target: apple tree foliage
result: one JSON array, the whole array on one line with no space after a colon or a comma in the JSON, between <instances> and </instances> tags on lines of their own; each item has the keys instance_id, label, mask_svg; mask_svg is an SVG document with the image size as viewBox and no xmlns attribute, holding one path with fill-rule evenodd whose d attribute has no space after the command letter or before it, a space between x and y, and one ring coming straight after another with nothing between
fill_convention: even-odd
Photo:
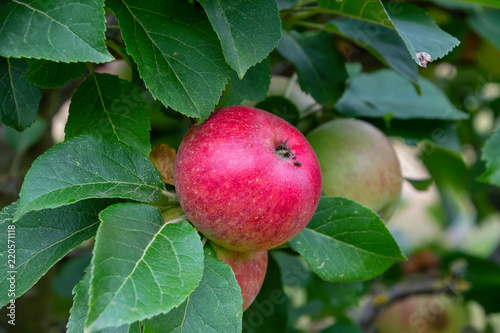
<instances>
[{"instance_id":1,"label":"apple tree foliage","mask_svg":"<svg viewBox=\"0 0 500 333\"><path fill-rule=\"evenodd\" d=\"M499 82L500 36L500 2L495 0L410 1L350 0L190 0L78 0L60 1L6 0L0 2L0 117L7 143L21 156L47 131L46 117L54 113L54 97L66 95L71 99L64 140L40 155L26 173L18 200L0 211L0 302L3 308L8 304L9 274L16 272L16 298L21 296L71 251L92 242L92 252L74 288L67 332L283 332L294 329L297 318L305 314L314 319L335 318L339 323L326 325L331 332L358 332L366 324L345 310L358 305L370 282L402 279L395 265L407 259L383 221L376 214L360 204L341 197L323 197L309 225L282 249L271 250L267 278L254 304L242 314L240 289L229 266L218 260L176 203L173 190L148 157L153 145L163 139L176 148L189 124L203 122L216 107L251 102L288 120L305 133L331 117L357 117L372 122L389 135L401 137L410 144L423 143L421 158L433 179L409 181L417 188L425 188L434 181L441 193L446 221L456 219L463 213L461 194L476 190L479 199L473 200L480 215L490 214L495 208L482 203L488 190L500 185L500 132L474 138L469 128L480 108L469 103L485 103L496 118L500 112L500 99L459 103L454 84L435 78L430 70L441 63L460 63L460 77L488 78L479 83ZM483 258L452 253L443 256L443 265L464 257L470 265L462 277L473 285L464 295L481 303L487 313L500 312L491 292L500 292L500 266ZM291 77L282 95L266 97L273 72ZM316 101L312 108L300 108L289 94L295 82ZM118 59L125 62L129 75L121 76L99 73L99 68ZM460 152L460 140L475 148L480 157L474 166L466 165ZM15 225L16 263L8 264L8 229ZM300 307L293 306L295 289L306 290L310 302ZM465 66L473 60L487 75L471 74ZM470 43L482 43L477 55L469 55ZM170 131L159 138L158 129Z\"/></svg>"}]
</instances>

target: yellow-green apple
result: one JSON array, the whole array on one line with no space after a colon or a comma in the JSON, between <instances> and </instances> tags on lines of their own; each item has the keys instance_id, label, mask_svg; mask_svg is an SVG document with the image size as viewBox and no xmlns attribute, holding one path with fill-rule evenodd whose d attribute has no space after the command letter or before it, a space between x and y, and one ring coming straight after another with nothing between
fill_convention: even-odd
<instances>
[{"instance_id":1,"label":"yellow-green apple","mask_svg":"<svg viewBox=\"0 0 500 333\"><path fill-rule=\"evenodd\" d=\"M266 274L268 259L268 252L264 251L244 253L226 249L211 242L212 249L213 248L218 259L223 261L231 267L234 273L236 279L240 287L243 300L243 312L253 303L261 288Z\"/></svg>"},{"instance_id":2,"label":"yellow-green apple","mask_svg":"<svg viewBox=\"0 0 500 333\"><path fill-rule=\"evenodd\" d=\"M307 137L317 156L322 169L322 188L326 195L345 197L360 203L376 212L386 221L391 217L399 201L402 183L401 169L397 156L390 142L383 132L367 122L355 119L336 119L321 125L310 132Z\"/></svg>"},{"instance_id":3,"label":"yellow-green apple","mask_svg":"<svg viewBox=\"0 0 500 333\"><path fill-rule=\"evenodd\" d=\"M441 294L439 295L421 295L411 296L395 303L380 312L376 320L376 324L378 332L385 333L455 333L462 332L462 329L470 323L468 311L464 304L454 299L449 295Z\"/></svg>"},{"instance_id":4,"label":"yellow-green apple","mask_svg":"<svg viewBox=\"0 0 500 333\"><path fill-rule=\"evenodd\" d=\"M250 107L232 106L215 110L205 122L190 129L179 146L174 168L174 182L179 201L188 218L198 230L215 243L226 248L241 252L264 251L282 244L297 235L309 222L318 204L321 193L321 173L319 163L313 150L303 135L294 127L282 119L265 111Z\"/></svg>"}]
</instances>

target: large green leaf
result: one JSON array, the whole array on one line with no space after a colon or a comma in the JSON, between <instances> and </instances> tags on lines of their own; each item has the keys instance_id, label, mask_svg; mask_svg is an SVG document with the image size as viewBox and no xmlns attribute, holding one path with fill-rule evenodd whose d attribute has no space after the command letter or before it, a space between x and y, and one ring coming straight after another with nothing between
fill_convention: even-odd
<instances>
[{"instance_id":1,"label":"large green leaf","mask_svg":"<svg viewBox=\"0 0 500 333\"><path fill-rule=\"evenodd\" d=\"M276 2L267 0L248 0L235 2L231 0L200 0L211 23L221 42L223 51L227 62L237 73L240 79L244 76L247 70L265 58L278 44L281 34L281 22Z\"/></svg>"},{"instance_id":2,"label":"large green leaf","mask_svg":"<svg viewBox=\"0 0 500 333\"><path fill-rule=\"evenodd\" d=\"M85 70L85 63L69 63L57 62L41 59L26 59L29 66L29 71L22 76L30 82L42 88L54 88L62 86L71 80L75 80L81 77Z\"/></svg>"},{"instance_id":3,"label":"large green leaf","mask_svg":"<svg viewBox=\"0 0 500 333\"><path fill-rule=\"evenodd\" d=\"M344 94L335 106L343 115L351 117L391 117L399 119L431 119L454 120L467 119L468 115L461 111L457 110L442 91L427 79L419 77L417 82L421 90L419 95L412 84L391 70L385 69L371 73L358 75L351 80Z\"/></svg>"},{"instance_id":4,"label":"large green leaf","mask_svg":"<svg viewBox=\"0 0 500 333\"><path fill-rule=\"evenodd\" d=\"M68 120L65 127L66 139L85 134L92 134L102 136L113 141L119 141L133 147L147 157L151 149L149 140L150 120L146 103L142 96L132 84L113 75L92 73L76 90L71 101Z\"/></svg>"},{"instance_id":5,"label":"large green leaf","mask_svg":"<svg viewBox=\"0 0 500 333\"><path fill-rule=\"evenodd\" d=\"M73 290L74 298L73 305L70 311L70 316L67 325L67 329L66 333L80 333L84 332L84 326L87 316L89 308L88 304L89 302L89 295L91 272L91 267L88 267L86 273L79 283L75 287ZM140 326L138 322L131 325L125 324L118 327L106 328L98 332L102 333L140 333Z\"/></svg>"},{"instance_id":6,"label":"large green leaf","mask_svg":"<svg viewBox=\"0 0 500 333\"><path fill-rule=\"evenodd\" d=\"M48 208L54 208L92 197L124 198L144 202L152 202L159 199L164 186L158 171L148 158L129 147L119 142L111 142L103 138L88 135L71 139L55 146L47 151L36 160L27 174L20 193L19 207L14 217L15 221L30 211Z\"/></svg>"},{"instance_id":7,"label":"large green leaf","mask_svg":"<svg viewBox=\"0 0 500 333\"><path fill-rule=\"evenodd\" d=\"M36 119L38 112L38 107L42 96L41 89L37 87L33 84L27 81L21 76L28 70L28 66L25 60L21 59L8 59L0 57L0 122L17 130L21 131L29 127Z\"/></svg>"},{"instance_id":8,"label":"large green leaf","mask_svg":"<svg viewBox=\"0 0 500 333\"><path fill-rule=\"evenodd\" d=\"M324 280L335 281L343 281L366 280L378 276L393 264L406 259L401 252L398 246L382 220L372 211L359 204L344 198L322 197L315 214L306 228L297 236L288 243L296 251L303 256L313 271Z\"/></svg>"},{"instance_id":9,"label":"large green leaf","mask_svg":"<svg viewBox=\"0 0 500 333\"><path fill-rule=\"evenodd\" d=\"M137 203L124 203L109 207L99 215L102 221L97 234L92 263L93 267L90 292L90 308L85 327L90 333L108 327L114 327L152 317L169 311L174 307L178 307L196 287L202 278L203 270L203 250L200 238L196 230L184 218L182 210L175 210L165 222L160 211L155 207Z\"/></svg>"},{"instance_id":10,"label":"large green leaf","mask_svg":"<svg viewBox=\"0 0 500 333\"><path fill-rule=\"evenodd\" d=\"M58 261L79 244L95 235L99 222L98 213L107 206L116 202L116 200L98 199L90 199L67 206L28 213L12 225L12 218L17 207L17 202L3 209L0 213L0 227L1 233L6 236L0 239L0 257L3 258L0 268L0 290L7 290L8 283L6 279L10 270L16 270L16 297L20 296L28 290ZM8 229L10 225L15 227L15 238L10 239L15 241L16 256L14 269L7 269ZM0 307L7 303L7 293L1 293L0 298Z\"/></svg>"},{"instance_id":11,"label":"large green leaf","mask_svg":"<svg viewBox=\"0 0 500 333\"><path fill-rule=\"evenodd\" d=\"M278 51L287 59L296 65L299 83L303 91L310 93L318 103L328 106L333 105L341 95L344 89L344 83L347 77L343 60L336 48L331 34L324 32L311 32L299 33L296 31L287 32L283 31L282 38L278 47Z\"/></svg>"},{"instance_id":12,"label":"large green leaf","mask_svg":"<svg viewBox=\"0 0 500 333\"><path fill-rule=\"evenodd\" d=\"M164 104L188 116L205 119L209 116L220 96L229 75L229 68L225 62L220 43L208 20L199 9L185 1L163 0L144 1L140 0L109 0L107 3L114 12L118 20L128 52L137 63L140 74L152 95Z\"/></svg>"},{"instance_id":13,"label":"large green leaf","mask_svg":"<svg viewBox=\"0 0 500 333\"><path fill-rule=\"evenodd\" d=\"M251 68L247 71L244 77L240 80L236 72L232 70L230 80L230 87L225 93L223 104L226 105L239 105L243 100L258 101L265 99L270 84L271 76L271 68L269 59L265 59L265 60Z\"/></svg>"},{"instance_id":14,"label":"large green leaf","mask_svg":"<svg viewBox=\"0 0 500 333\"><path fill-rule=\"evenodd\" d=\"M500 27L498 23L500 22L500 11L496 10L487 11L477 12L470 16L468 22L472 29L482 37L487 40L500 49Z\"/></svg>"},{"instance_id":15,"label":"large green leaf","mask_svg":"<svg viewBox=\"0 0 500 333\"><path fill-rule=\"evenodd\" d=\"M325 25L325 29L352 40L367 50L384 63L390 66L401 75L412 82L416 82L418 77L418 66L412 59L404 43L395 30L370 22L350 18L345 20L332 20ZM341 42L339 46L348 59L353 55L360 52L356 47L346 43Z\"/></svg>"},{"instance_id":16,"label":"large green leaf","mask_svg":"<svg viewBox=\"0 0 500 333\"><path fill-rule=\"evenodd\" d=\"M215 257L215 252L208 245L205 249L204 268L203 276L199 285L183 304L166 314L160 315L152 319L145 322L144 333L155 333L180 332L184 333L209 332L241 332L242 322L242 303L241 290L230 267Z\"/></svg>"},{"instance_id":17,"label":"large green leaf","mask_svg":"<svg viewBox=\"0 0 500 333\"><path fill-rule=\"evenodd\" d=\"M432 61L441 58L459 44L459 40L439 28L432 19L421 9L407 2L389 2L384 6L380 0L370 1L359 0L353 1L319 0L320 6L331 12L375 23L396 30L404 42L410 54L417 64L420 64L417 54L423 52L429 54Z\"/></svg>"},{"instance_id":18,"label":"large green leaf","mask_svg":"<svg viewBox=\"0 0 500 333\"><path fill-rule=\"evenodd\" d=\"M62 2L57 0L38 1L34 0L26 0L22 1L1 1L0 6L0 51L0 56L11 57L40 58L57 61L70 62L87 61L97 63L107 62L113 60L104 43L105 20L104 13L104 0L70 0Z\"/></svg>"}]
</instances>

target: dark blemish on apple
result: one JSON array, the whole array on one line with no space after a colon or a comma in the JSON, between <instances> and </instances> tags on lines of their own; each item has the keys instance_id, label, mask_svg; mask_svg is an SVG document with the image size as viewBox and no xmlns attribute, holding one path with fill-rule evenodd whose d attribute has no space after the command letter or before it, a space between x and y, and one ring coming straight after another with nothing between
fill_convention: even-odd
<instances>
[{"instance_id":1,"label":"dark blemish on apple","mask_svg":"<svg viewBox=\"0 0 500 333\"><path fill-rule=\"evenodd\" d=\"M289 138L287 138L284 143L281 139L280 142L280 143L275 149L276 153L281 157L287 159L291 157L292 157L293 153L292 153L290 148L287 144Z\"/></svg>"},{"instance_id":2,"label":"dark blemish on apple","mask_svg":"<svg viewBox=\"0 0 500 333\"><path fill-rule=\"evenodd\" d=\"M284 159L288 159L291 157L294 161L294 165L299 167L302 166L301 162L296 160L297 158L293 153L290 148L287 144L289 138L287 138L284 143L281 139L280 144L276 147L275 151L280 157Z\"/></svg>"},{"instance_id":3,"label":"dark blemish on apple","mask_svg":"<svg viewBox=\"0 0 500 333\"><path fill-rule=\"evenodd\" d=\"M292 154L290 147L287 144L289 138L287 138L284 143L281 139L280 142L281 143L277 146L275 150L277 154L281 157L285 159L287 159L293 156L293 152Z\"/></svg>"}]
</instances>

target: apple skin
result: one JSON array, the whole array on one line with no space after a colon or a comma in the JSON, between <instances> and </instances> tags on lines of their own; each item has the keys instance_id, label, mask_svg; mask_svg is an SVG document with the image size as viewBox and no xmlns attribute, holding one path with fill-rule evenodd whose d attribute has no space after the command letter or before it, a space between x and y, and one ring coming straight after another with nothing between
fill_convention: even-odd
<instances>
[{"instance_id":1,"label":"apple skin","mask_svg":"<svg viewBox=\"0 0 500 333\"><path fill-rule=\"evenodd\" d=\"M392 215L399 201L402 183L401 168L395 152L389 140L379 129L368 123L360 120L343 118L330 121L317 127L308 134L307 138L317 155L322 171L323 179L322 190L329 196L338 196L345 197L360 203L378 213L384 221L388 220Z\"/></svg>"},{"instance_id":2,"label":"apple skin","mask_svg":"<svg viewBox=\"0 0 500 333\"><path fill-rule=\"evenodd\" d=\"M243 300L243 312L250 306L257 296L261 288L265 278L268 261L268 251L252 252L248 253L238 252L223 248L213 243L210 243L215 252L217 258L223 261L231 267L235 275L235 277L240 287Z\"/></svg>"},{"instance_id":3,"label":"apple skin","mask_svg":"<svg viewBox=\"0 0 500 333\"><path fill-rule=\"evenodd\" d=\"M381 311L376 320L376 325L379 333L385 333L455 333L459 332L470 323L469 314L465 305L459 302L451 300L451 296L441 295L417 295L406 298L391 305L387 308Z\"/></svg>"},{"instance_id":4,"label":"apple skin","mask_svg":"<svg viewBox=\"0 0 500 333\"><path fill-rule=\"evenodd\" d=\"M194 226L209 239L222 247L242 252L264 251L280 245L296 236L308 223L316 210L321 194L321 173L319 163L313 150L303 135L294 127L282 119L265 111L250 107L232 106L216 110L203 124L193 126L185 136L179 147L174 167L174 179L176 191L179 201L187 216ZM291 154L284 155L276 150L284 141Z\"/></svg>"}]
</instances>

